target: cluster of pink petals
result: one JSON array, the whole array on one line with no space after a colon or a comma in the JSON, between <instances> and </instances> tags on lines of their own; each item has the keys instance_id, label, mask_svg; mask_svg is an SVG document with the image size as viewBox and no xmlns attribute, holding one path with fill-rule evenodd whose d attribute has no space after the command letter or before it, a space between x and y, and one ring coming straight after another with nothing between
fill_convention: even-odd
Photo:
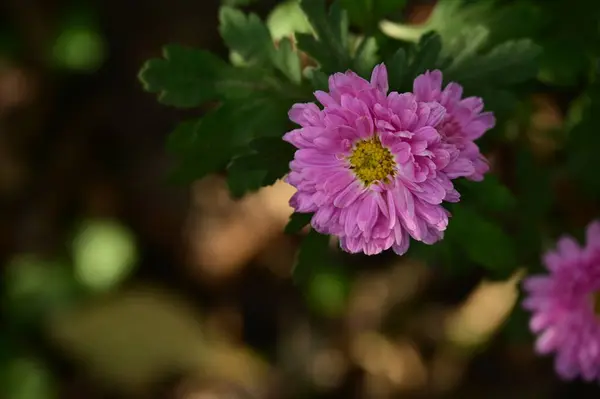
<instances>
[{"instance_id":1,"label":"cluster of pink petals","mask_svg":"<svg viewBox=\"0 0 600 399\"><path fill-rule=\"evenodd\" d=\"M586 381L600 380L600 317L597 313L597 296L600 291L600 222L595 221L587 227L586 244L582 248L572 237L563 237L558 241L556 250L545 254L544 263L550 274L530 277L523 282L527 295L522 305L532 312L530 327L533 332L539 335L536 342L536 351L541 354L555 353L555 368L558 375L567 380L581 376Z\"/></svg>"},{"instance_id":2,"label":"cluster of pink petals","mask_svg":"<svg viewBox=\"0 0 600 399\"><path fill-rule=\"evenodd\" d=\"M297 212L314 213L311 224L320 233L339 236L342 249L351 253L376 254L391 248L399 255L408 251L410 238L431 244L441 239L448 223L449 214L442 206L442 201L457 202L460 197L451 180L461 177L479 180L489 167L473 141L496 123L491 113L482 113L482 100L473 97L461 99L461 87L453 82L441 91L441 72L435 71L419 76L414 83L414 93L388 92L387 70L382 63L374 68L370 83L352 72L333 74L329 79L329 93L318 91L314 94L324 109L313 103L295 104L289 112L290 119L302 127L285 134L284 139L298 148L286 180L298 190L289 202ZM351 169L349 160L356 143L376 136L382 145L392 153L395 163L394 171L388 178L368 184L361 181Z\"/></svg>"}]
</instances>

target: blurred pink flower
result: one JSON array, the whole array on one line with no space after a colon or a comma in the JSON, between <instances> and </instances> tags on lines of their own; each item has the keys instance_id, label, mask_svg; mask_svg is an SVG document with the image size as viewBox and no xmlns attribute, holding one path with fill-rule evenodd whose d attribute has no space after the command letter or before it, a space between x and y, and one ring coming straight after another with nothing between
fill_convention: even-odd
<instances>
[{"instance_id":1,"label":"blurred pink flower","mask_svg":"<svg viewBox=\"0 0 600 399\"><path fill-rule=\"evenodd\" d=\"M458 111L471 105L473 111L479 107L467 98L460 107L450 100L446 101L458 115L448 119L446 108L433 98L419 100L424 83L415 84L420 94L388 92L387 70L382 63L373 70L370 83L351 71L333 74L329 79L329 92L316 91L315 95L324 109L313 103L295 104L289 112L290 119L302 127L285 134L284 139L298 148L286 180L298 190L289 203L298 212L315 213L310 224L320 233L339 236L342 249L351 253L377 254L391 247L397 254L403 254L409 249L409 237L431 245L441 239L448 223L449 214L442 206L443 201L457 202L460 198L451 180L476 174L475 168L465 149L458 148L468 140L454 140L454 131L447 127L449 138L437 131L453 120L460 124L468 120ZM471 138L483 133L481 128L467 124L464 129ZM482 118L489 123L489 116Z\"/></svg>"},{"instance_id":2,"label":"blurred pink flower","mask_svg":"<svg viewBox=\"0 0 600 399\"><path fill-rule=\"evenodd\" d=\"M596 221L587 226L586 243L582 248L572 237L562 237L557 244L557 249L546 253L543 260L550 274L530 277L524 281L524 288L528 294L522 305L532 312L530 328L538 337L536 343L536 351L541 354L555 353L555 368L558 375L564 379L570 380L580 376L587 381L600 380L600 226L600 222Z\"/></svg>"}]
</instances>

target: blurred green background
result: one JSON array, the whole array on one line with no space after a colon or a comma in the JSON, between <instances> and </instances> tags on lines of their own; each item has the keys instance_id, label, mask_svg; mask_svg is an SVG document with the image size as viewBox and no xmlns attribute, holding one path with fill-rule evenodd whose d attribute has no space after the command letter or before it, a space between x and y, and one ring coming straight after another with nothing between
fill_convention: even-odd
<instances>
[{"instance_id":1,"label":"blurred green background","mask_svg":"<svg viewBox=\"0 0 600 399\"><path fill-rule=\"evenodd\" d=\"M2 272L0 347L0 399L132 398L230 399L295 398L598 398L598 386L560 383L553 374L551 360L534 356L524 313L515 308L522 269L500 280L488 281L477 268L454 273L444 267L393 256L343 258L344 267L321 270L302 291L291 282L290 274L301 237L282 233L291 212L287 202L293 189L281 182L238 200L230 199L223 175L210 176L187 187L171 185L165 178L173 163L164 150L166 135L179 120L203 111L178 111L158 104L154 96L144 93L136 75L146 59L159 56L162 45L173 42L209 49L236 62L236 54L228 54L217 31L218 1L158 0L130 1L3 0L0 4L0 249ZM389 18L402 18L408 25L382 24L382 30L392 37L408 39L419 36L424 21L443 33L469 26L486 25L499 41L509 28L511 37L532 37L545 48L538 82L527 87L505 128L507 137L526 136L535 156L552 164L555 151L565 144L557 133L580 120L587 76L597 73L599 25L592 1L512 1L511 27L498 26L480 1L472 13L455 13L450 0L431 17L436 1L414 1ZM573 188L569 179L550 186L527 187L548 202L550 219L558 214L566 226L580 226L596 213L595 200ZM294 5L273 1L222 1L266 16L274 38L308 29ZM537 172L527 163L512 167L519 154L506 143L489 152L497 174L516 187L523 172ZM531 218L536 213L520 209Z\"/></svg>"}]
</instances>

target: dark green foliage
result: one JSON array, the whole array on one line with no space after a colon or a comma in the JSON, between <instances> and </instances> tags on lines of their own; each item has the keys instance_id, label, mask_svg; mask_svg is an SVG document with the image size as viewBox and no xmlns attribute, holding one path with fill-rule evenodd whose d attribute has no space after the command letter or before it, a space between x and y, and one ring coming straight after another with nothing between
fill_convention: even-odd
<instances>
[{"instance_id":1,"label":"dark green foliage","mask_svg":"<svg viewBox=\"0 0 600 399\"><path fill-rule=\"evenodd\" d=\"M290 217L289 221L285 228L285 232L288 234L294 234L300 232L303 228L309 224L311 219L313 215L309 213L300 213L294 212Z\"/></svg>"},{"instance_id":2,"label":"dark green foliage","mask_svg":"<svg viewBox=\"0 0 600 399\"><path fill-rule=\"evenodd\" d=\"M295 148L291 145L274 136L273 138L263 138L252 141L249 146L252 152L238 157L234 158L228 169L228 182L231 194L236 197L240 197L249 192L255 191L265 186L271 185L278 179L282 178L289 170L288 164L293 155Z\"/></svg>"},{"instance_id":3,"label":"dark green foliage","mask_svg":"<svg viewBox=\"0 0 600 399\"><path fill-rule=\"evenodd\" d=\"M321 0L301 0L298 4L284 3L270 15L268 27L256 16L232 7L249 2L230 2L219 11L221 37L235 59L235 66L208 52L175 45L166 46L163 58L147 61L139 75L147 91L157 94L161 103L182 108L197 107L211 103L211 109L203 117L183 122L168 136L167 147L180 164L173 177L186 182L226 169L231 193L235 198L273 183L287 174L295 148L281 140L283 134L293 128L286 115L293 103L314 101L313 90L327 90L329 75L350 69L368 79L375 64L386 63L391 91L410 91L415 77L428 70L442 69L445 83L453 80L463 85L465 95L480 96L497 118L497 128L478 142L485 151L500 159L503 179L490 172L482 182L454 181L462 196L460 203L446 206L453 213L444 240L431 246L413 242L408 256L416 256L462 275L477 268L493 278L506 278L521 268L537 271L544 242L554 237L548 228L561 223L550 218L560 205L552 185L558 176L572 178L580 190L596 200L600 197L598 149L600 145L594 118L600 114L600 92L597 81L600 37L597 24L600 8L582 0L573 2L527 0L518 2L450 0L440 0L429 20L419 27L397 21L405 0L371 0L328 2ZM533 154L534 146L526 136L531 118L530 94L536 93L542 82L547 92L558 87L569 100L577 97L565 125L556 127L559 146L552 161L539 162ZM313 293L327 288L338 300L342 279L332 266L338 263L329 248L329 238L312 231L303 240L293 278ZM310 221L312 214L293 213L285 230L289 234L299 233ZM573 27L578 25L589 40L576 39ZM513 317L506 326L522 328L521 318Z\"/></svg>"}]
</instances>

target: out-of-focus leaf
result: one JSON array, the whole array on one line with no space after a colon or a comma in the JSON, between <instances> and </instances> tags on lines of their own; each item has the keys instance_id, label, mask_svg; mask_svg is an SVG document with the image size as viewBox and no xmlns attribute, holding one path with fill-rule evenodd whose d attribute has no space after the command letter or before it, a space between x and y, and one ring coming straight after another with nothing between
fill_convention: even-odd
<instances>
[{"instance_id":1,"label":"out-of-focus leaf","mask_svg":"<svg viewBox=\"0 0 600 399\"><path fill-rule=\"evenodd\" d=\"M304 69L304 74L311 83L314 90L321 90L328 91L328 76L323 72L317 69L310 67Z\"/></svg>"},{"instance_id":2,"label":"out-of-focus leaf","mask_svg":"<svg viewBox=\"0 0 600 399\"><path fill-rule=\"evenodd\" d=\"M20 357L10 361L2 371L1 377L3 397L11 399L49 399L58 398L57 387L50 370L45 364L38 360L31 358L24 358Z\"/></svg>"},{"instance_id":3,"label":"out-of-focus leaf","mask_svg":"<svg viewBox=\"0 0 600 399\"><path fill-rule=\"evenodd\" d=\"M306 226L309 224L313 215L312 213L300 213L294 212L290 217L289 221L285 228L285 234L295 234L299 232Z\"/></svg>"},{"instance_id":4,"label":"out-of-focus leaf","mask_svg":"<svg viewBox=\"0 0 600 399\"><path fill-rule=\"evenodd\" d=\"M411 69L412 75L417 75L424 72L428 69L432 69L436 67L440 54L442 46L441 39L437 33L431 32L422 37L419 42L413 59L411 63Z\"/></svg>"},{"instance_id":5,"label":"out-of-focus leaf","mask_svg":"<svg viewBox=\"0 0 600 399\"><path fill-rule=\"evenodd\" d=\"M462 198L462 202L467 201L474 201L482 210L496 212L506 212L512 210L516 205L516 198L505 185L503 185L495 176L487 174L482 182L460 181L460 190Z\"/></svg>"},{"instance_id":6,"label":"out-of-focus leaf","mask_svg":"<svg viewBox=\"0 0 600 399\"><path fill-rule=\"evenodd\" d=\"M577 35L572 37L560 37L548 40L541 43L544 50L540 58L540 69L538 77L542 81L549 84L564 86L571 86L575 85L584 78L591 61L584 41L579 40Z\"/></svg>"},{"instance_id":7,"label":"out-of-focus leaf","mask_svg":"<svg viewBox=\"0 0 600 399\"><path fill-rule=\"evenodd\" d=\"M369 79L373 69L379 60L377 42L374 37L364 37L358 47L354 60L354 66L353 70L359 75L366 79Z\"/></svg>"},{"instance_id":8,"label":"out-of-focus leaf","mask_svg":"<svg viewBox=\"0 0 600 399\"><path fill-rule=\"evenodd\" d=\"M349 281L342 268L330 268L317 270L311 279L308 289L308 295L309 303L316 312L328 317L336 317L343 313L349 292Z\"/></svg>"},{"instance_id":9,"label":"out-of-focus leaf","mask_svg":"<svg viewBox=\"0 0 600 399\"><path fill-rule=\"evenodd\" d=\"M600 197L600 180L597 172L600 168L600 159L598 156L598 148L600 148L600 135L597 128L597 117L600 113L600 83L597 83L589 88L587 95L589 99L586 106L580 121L569 133L567 145L567 152L568 156L567 165L570 172L574 179L580 183L582 187L587 193L596 197Z\"/></svg>"},{"instance_id":10,"label":"out-of-focus leaf","mask_svg":"<svg viewBox=\"0 0 600 399\"><path fill-rule=\"evenodd\" d=\"M67 27L59 34L53 46L52 51L54 62L57 66L68 69L85 72L93 72L100 68L106 57L106 43L104 38L101 34L95 27L90 25L86 26L74 25L76 26Z\"/></svg>"},{"instance_id":11,"label":"out-of-focus leaf","mask_svg":"<svg viewBox=\"0 0 600 399\"><path fill-rule=\"evenodd\" d=\"M68 264L54 260L46 260L34 255L18 255L7 264L3 282L4 288L4 307L13 318L13 323L22 324L38 323L49 315L62 310L70 306L82 297L82 292Z\"/></svg>"},{"instance_id":12,"label":"out-of-focus leaf","mask_svg":"<svg viewBox=\"0 0 600 399\"><path fill-rule=\"evenodd\" d=\"M75 235L72 246L74 268L78 281L89 289L95 291L105 291L113 288L127 278L132 271L138 257L135 238L130 230L116 221L112 220L88 220L81 224Z\"/></svg>"},{"instance_id":13,"label":"out-of-focus leaf","mask_svg":"<svg viewBox=\"0 0 600 399\"><path fill-rule=\"evenodd\" d=\"M378 22L389 14L393 12L401 10L406 4L406 0L341 0L342 7L347 10L351 22L365 30L372 31L376 28Z\"/></svg>"},{"instance_id":14,"label":"out-of-focus leaf","mask_svg":"<svg viewBox=\"0 0 600 399\"><path fill-rule=\"evenodd\" d=\"M445 45L464 33L482 28L490 33L484 42L480 43L482 48L484 44L494 46L504 41L533 36L538 32L547 18L540 6L528 0L508 3L497 1L439 0L436 5L432 14L425 24L426 29L438 31Z\"/></svg>"},{"instance_id":15,"label":"out-of-focus leaf","mask_svg":"<svg viewBox=\"0 0 600 399\"><path fill-rule=\"evenodd\" d=\"M253 151L252 153L235 158L230 165L228 169L228 184L232 195L238 198L249 192L256 191L262 187L274 184L276 180L282 178L289 170L289 162L292 160L295 149L292 145L278 138L260 138L250 143L250 147Z\"/></svg>"},{"instance_id":16,"label":"out-of-focus leaf","mask_svg":"<svg viewBox=\"0 0 600 399\"><path fill-rule=\"evenodd\" d=\"M458 64L469 58L476 55L486 42L489 35L489 30L483 26L477 25L468 29L464 29L458 34L445 40L443 44L443 54L453 58L453 63Z\"/></svg>"},{"instance_id":17,"label":"out-of-focus leaf","mask_svg":"<svg viewBox=\"0 0 600 399\"><path fill-rule=\"evenodd\" d=\"M86 372L103 381L121 396L130 397L152 385L165 366L194 375L200 372L208 378L220 381L228 381L242 387L256 397L261 397L268 372L266 362L243 346L238 346L218 337L208 338L197 309L185 299L159 287L137 286L100 301L86 303L84 307L58 315L48 323L47 335L54 345L71 358L79 359ZM114 338L118 330L118 339Z\"/></svg>"},{"instance_id":18,"label":"out-of-focus leaf","mask_svg":"<svg viewBox=\"0 0 600 399\"><path fill-rule=\"evenodd\" d=\"M522 308L523 291L519 290L519 297L516 304L503 327L502 334L512 343L529 343L532 339L532 335L529 328L530 315Z\"/></svg>"},{"instance_id":19,"label":"out-of-focus leaf","mask_svg":"<svg viewBox=\"0 0 600 399\"><path fill-rule=\"evenodd\" d=\"M396 91L400 90L400 88L405 86L404 82L407 75L407 70L408 66L406 53L404 49L400 48L395 52L391 58L386 64L388 72L389 85L390 89Z\"/></svg>"},{"instance_id":20,"label":"out-of-focus leaf","mask_svg":"<svg viewBox=\"0 0 600 399\"><path fill-rule=\"evenodd\" d=\"M321 65L321 69L326 73L331 74L336 72L343 71L351 67L351 61L348 49L348 23L346 12L339 7L339 4L335 3L330 7L329 13L326 13L325 2L321 0L301 0L301 6L316 34L316 37L312 35L303 33L296 34L299 48L309 54Z\"/></svg>"},{"instance_id":21,"label":"out-of-focus leaf","mask_svg":"<svg viewBox=\"0 0 600 399\"><path fill-rule=\"evenodd\" d=\"M278 40L284 37L289 37L297 33L312 33L312 28L300 6L300 0L288 0L279 4L272 10L267 19L267 25L273 39Z\"/></svg>"},{"instance_id":22,"label":"out-of-focus leaf","mask_svg":"<svg viewBox=\"0 0 600 399\"><path fill-rule=\"evenodd\" d=\"M292 44L289 38L283 38L279 43L279 45L276 51L273 55L273 63L290 81L296 84L300 84L302 77L301 65L298 53L293 49Z\"/></svg>"},{"instance_id":23,"label":"out-of-focus leaf","mask_svg":"<svg viewBox=\"0 0 600 399\"><path fill-rule=\"evenodd\" d=\"M312 229L304 238L300 247L299 253L293 271L293 278L295 282L302 285L309 284L318 271L327 269L336 266L329 249L330 237L319 233Z\"/></svg>"},{"instance_id":24,"label":"out-of-focus leaf","mask_svg":"<svg viewBox=\"0 0 600 399\"><path fill-rule=\"evenodd\" d=\"M464 85L472 87L481 86L504 86L523 82L535 76L538 68L537 59L541 51L540 47L527 38L500 44L485 54L469 57L458 63L453 63L445 72L445 79L459 82Z\"/></svg>"},{"instance_id":25,"label":"out-of-focus leaf","mask_svg":"<svg viewBox=\"0 0 600 399\"><path fill-rule=\"evenodd\" d=\"M219 29L221 36L229 48L239 54L247 62L251 63L269 64L275 49L268 29L256 14L246 14L241 11L231 7L225 6L220 8L219 17L220 24Z\"/></svg>"},{"instance_id":26,"label":"out-of-focus leaf","mask_svg":"<svg viewBox=\"0 0 600 399\"><path fill-rule=\"evenodd\" d=\"M221 4L225 6L234 7L241 7L250 5L253 3L257 2L259 0L221 0Z\"/></svg>"},{"instance_id":27,"label":"out-of-focus leaf","mask_svg":"<svg viewBox=\"0 0 600 399\"><path fill-rule=\"evenodd\" d=\"M389 81L391 90L396 90L402 92L412 90L413 79L418 75L426 71L441 68L445 62L441 54L442 46L441 40L439 36L436 32L429 32L421 37L417 44L412 44L405 50L401 47L388 59L386 64L388 72Z\"/></svg>"},{"instance_id":28,"label":"out-of-focus leaf","mask_svg":"<svg viewBox=\"0 0 600 399\"><path fill-rule=\"evenodd\" d=\"M501 227L482 215L465 206L454 206L453 211L453 216L447 231L446 238L460 247L471 261L482 266L498 277L507 277L518 268L515 243L509 235L503 231Z\"/></svg>"}]
</instances>

